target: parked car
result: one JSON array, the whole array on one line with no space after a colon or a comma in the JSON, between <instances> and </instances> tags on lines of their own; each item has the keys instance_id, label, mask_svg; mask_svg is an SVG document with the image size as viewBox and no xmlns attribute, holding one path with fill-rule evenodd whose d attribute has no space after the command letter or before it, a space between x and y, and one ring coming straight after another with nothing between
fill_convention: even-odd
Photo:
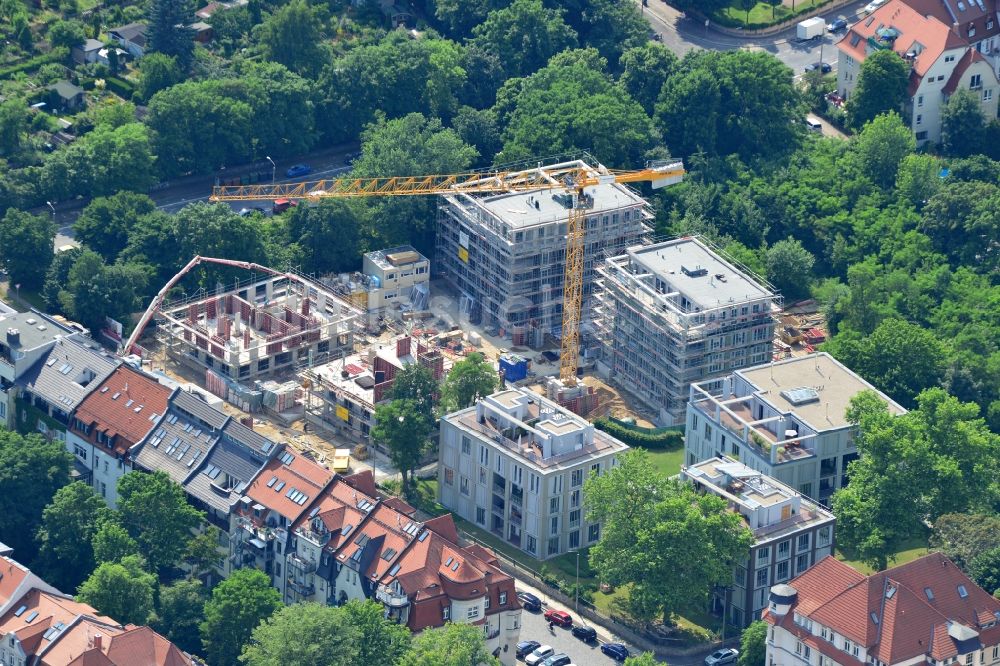
<instances>
[{"instance_id":1,"label":"parked car","mask_svg":"<svg viewBox=\"0 0 1000 666\"><path fill-rule=\"evenodd\" d=\"M525 659L525 664L528 666L538 666L543 661L554 654L554 649L548 645L542 645L533 652L528 655Z\"/></svg>"},{"instance_id":2,"label":"parked car","mask_svg":"<svg viewBox=\"0 0 1000 666\"><path fill-rule=\"evenodd\" d=\"M600 646L601 652L615 660L624 662L630 655L628 649L623 645L619 643L605 643Z\"/></svg>"},{"instance_id":3,"label":"parked car","mask_svg":"<svg viewBox=\"0 0 1000 666\"><path fill-rule=\"evenodd\" d=\"M542 645L538 641L526 640L518 643L516 647L516 657L519 659L523 658L532 653Z\"/></svg>"},{"instance_id":4,"label":"parked car","mask_svg":"<svg viewBox=\"0 0 1000 666\"><path fill-rule=\"evenodd\" d=\"M825 62L818 62L809 64L805 67L805 71L808 72L819 70L824 74L830 73L832 70L832 64Z\"/></svg>"},{"instance_id":5,"label":"parked car","mask_svg":"<svg viewBox=\"0 0 1000 666\"><path fill-rule=\"evenodd\" d=\"M807 130L818 133L822 133L822 124L816 119L810 116L806 116L805 122Z\"/></svg>"},{"instance_id":6,"label":"parked car","mask_svg":"<svg viewBox=\"0 0 1000 666\"><path fill-rule=\"evenodd\" d=\"M533 594L526 592L518 592L517 596L524 609L534 612L540 612L542 607L541 600Z\"/></svg>"},{"instance_id":7,"label":"parked car","mask_svg":"<svg viewBox=\"0 0 1000 666\"><path fill-rule=\"evenodd\" d=\"M570 627L573 623L572 617L564 611L549 609L544 614L544 618L549 621L563 627Z\"/></svg>"},{"instance_id":8,"label":"parked car","mask_svg":"<svg viewBox=\"0 0 1000 666\"><path fill-rule=\"evenodd\" d=\"M889 0L873 0L863 8L861 14L866 15L871 14L888 1Z\"/></svg>"},{"instance_id":9,"label":"parked car","mask_svg":"<svg viewBox=\"0 0 1000 666\"><path fill-rule=\"evenodd\" d=\"M272 211L275 214L283 212L298 205L298 202L293 200L283 198L281 199L277 199L273 202Z\"/></svg>"},{"instance_id":10,"label":"parked car","mask_svg":"<svg viewBox=\"0 0 1000 666\"><path fill-rule=\"evenodd\" d=\"M572 635L581 640L588 642L594 641L597 637L596 631L593 627L579 626L574 626L571 631Z\"/></svg>"},{"instance_id":11,"label":"parked car","mask_svg":"<svg viewBox=\"0 0 1000 666\"><path fill-rule=\"evenodd\" d=\"M564 653L558 653L547 658L540 666L566 666L572 662L571 658Z\"/></svg>"},{"instance_id":12,"label":"parked car","mask_svg":"<svg viewBox=\"0 0 1000 666\"><path fill-rule=\"evenodd\" d=\"M287 169L286 173L286 177L292 178L306 175L312 172L312 168L306 164L296 164Z\"/></svg>"},{"instance_id":13,"label":"parked car","mask_svg":"<svg viewBox=\"0 0 1000 666\"><path fill-rule=\"evenodd\" d=\"M263 207L257 206L247 208L242 208L238 211L238 215L242 217L248 216L254 213L259 213L262 215L266 215L266 211Z\"/></svg>"},{"instance_id":14,"label":"parked car","mask_svg":"<svg viewBox=\"0 0 1000 666\"><path fill-rule=\"evenodd\" d=\"M827 31L832 33L847 29L848 25L847 19L843 18L838 18L828 24Z\"/></svg>"},{"instance_id":15,"label":"parked car","mask_svg":"<svg viewBox=\"0 0 1000 666\"><path fill-rule=\"evenodd\" d=\"M739 651L733 648L727 648L718 650L705 658L704 662L705 666L728 666L737 663Z\"/></svg>"}]
</instances>

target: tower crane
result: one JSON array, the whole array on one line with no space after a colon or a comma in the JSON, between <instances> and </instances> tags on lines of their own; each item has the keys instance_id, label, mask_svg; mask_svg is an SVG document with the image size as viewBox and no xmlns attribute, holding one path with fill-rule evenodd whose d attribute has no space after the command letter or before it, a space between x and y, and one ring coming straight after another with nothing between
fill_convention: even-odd
<instances>
[{"instance_id":1,"label":"tower crane","mask_svg":"<svg viewBox=\"0 0 1000 666\"><path fill-rule=\"evenodd\" d=\"M491 194L559 190L571 196L567 225L560 360L560 380L571 385L576 383L579 364L579 333L582 305L586 224L586 216L593 203L584 188L604 184L650 182L655 189L680 182L685 174L683 164L675 159L649 162L645 168L636 170L610 170L601 165L591 167L583 164L516 171L488 171L441 175L362 178L352 176L314 181L270 184L215 186L209 200L217 202L257 200L346 198L459 194Z\"/></svg>"}]
</instances>

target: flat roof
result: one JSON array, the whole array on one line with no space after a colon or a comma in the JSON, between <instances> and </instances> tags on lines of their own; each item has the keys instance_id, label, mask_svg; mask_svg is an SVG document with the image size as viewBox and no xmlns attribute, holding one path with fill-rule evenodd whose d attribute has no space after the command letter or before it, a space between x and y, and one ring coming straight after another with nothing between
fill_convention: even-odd
<instances>
[{"instance_id":1,"label":"flat roof","mask_svg":"<svg viewBox=\"0 0 1000 666\"><path fill-rule=\"evenodd\" d=\"M554 195L563 195L562 189L557 188L552 190L513 193L490 196L476 199L481 205L499 218L513 229L519 229L547 223L562 223L568 219L569 209L554 198ZM588 215L617 210L626 207L645 204L645 200L633 191L619 184L601 184L585 188L585 193L594 198L593 206Z\"/></svg>"},{"instance_id":2,"label":"flat roof","mask_svg":"<svg viewBox=\"0 0 1000 666\"><path fill-rule=\"evenodd\" d=\"M906 410L827 353L821 352L802 357L796 357L773 363L735 371L760 391L767 391L763 398L781 411L794 413L817 432L850 426L845 414L851 398L863 390L874 390L888 404L890 412L895 415L904 414ZM819 399L795 405L789 399L789 392L803 388L813 388Z\"/></svg>"},{"instance_id":3,"label":"flat roof","mask_svg":"<svg viewBox=\"0 0 1000 666\"><path fill-rule=\"evenodd\" d=\"M18 350L30 350L39 347L60 337L68 337L78 332L37 311L30 311L0 315L0 343ZM17 329L19 333L19 344L11 345L6 336L7 329Z\"/></svg>"},{"instance_id":4,"label":"flat roof","mask_svg":"<svg viewBox=\"0 0 1000 666\"><path fill-rule=\"evenodd\" d=\"M739 303L772 297L774 293L753 276L748 275L695 238L680 238L653 245L630 248L626 251L631 260L668 284L671 290L679 292L697 307L706 310L730 303Z\"/></svg>"}]
</instances>

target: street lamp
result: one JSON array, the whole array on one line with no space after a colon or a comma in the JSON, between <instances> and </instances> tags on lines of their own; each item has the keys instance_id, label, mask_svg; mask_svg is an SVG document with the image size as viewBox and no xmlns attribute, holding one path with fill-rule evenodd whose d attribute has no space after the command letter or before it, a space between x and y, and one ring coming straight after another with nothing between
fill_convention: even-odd
<instances>
[{"instance_id":1,"label":"street lamp","mask_svg":"<svg viewBox=\"0 0 1000 666\"><path fill-rule=\"evenodd\" d=\"M53 220L55 219L56 211L52 202L50 201L46 201L46 203L51 210Z\"/></svg>"},{"instance_id":2,"label":"street lamp","mask_svg":"<svg viewBox=\"0 0 1000 666\"><path fill-rule=\"evenodd\" d=\"M579 574L580 552L578 548L575 552L576 554L576 573L575 596L575 612L579 614Z\"/></svg>"},{"instance_id":3,"label":"street lamp","mask_svg":"<svg viewBox=\"0 0 1000 666\"><path fill-rule=\"evenodd\" d=\"M272 184L273 184L275 180L276 166L274 162L270 156L266 156L267 161L271 163L272 169Z\"/></svg>"}]
</instances>

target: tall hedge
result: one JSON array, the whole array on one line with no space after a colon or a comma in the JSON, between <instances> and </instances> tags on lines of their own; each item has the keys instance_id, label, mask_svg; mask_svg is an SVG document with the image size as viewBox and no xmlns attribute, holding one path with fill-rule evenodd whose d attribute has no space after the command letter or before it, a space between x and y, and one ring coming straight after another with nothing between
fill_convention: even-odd
<instances>
[{"instance_id":1,"label":"tall hedge","mask_svg":"<svg viewBox=\"0 0 1000 666\"><path fill-rule=\"evenodd\" d=\"M618 439L629 446L640 447L648 449L669 449L683 447L683 433L678 430L669 429L659 430L648 430L631 427L606 417L597 419L593 422L595 427Z\"/></svg>"}]
</instances>

